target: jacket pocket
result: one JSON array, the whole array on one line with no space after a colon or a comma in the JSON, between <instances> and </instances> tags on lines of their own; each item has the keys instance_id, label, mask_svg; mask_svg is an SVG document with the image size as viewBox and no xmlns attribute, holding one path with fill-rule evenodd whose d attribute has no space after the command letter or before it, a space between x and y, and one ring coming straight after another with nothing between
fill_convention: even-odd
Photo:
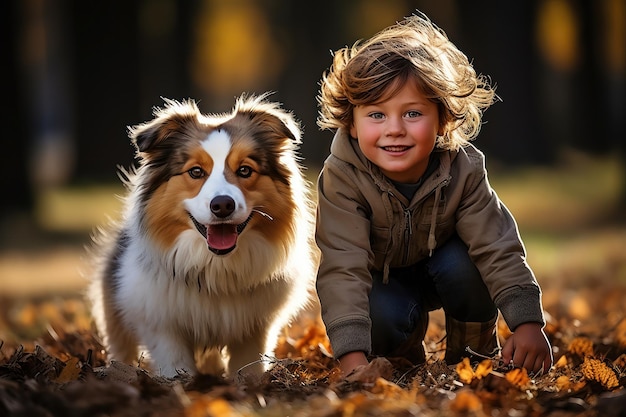
<instances>
[{"instance_id":1,"label":"jacket pocket","mask_svg":"<svg viewBox=\"0 0 626 417\"><path fill-rule=\"evenodd\" d=\"M435 206L435 200L434 196L431 198L429 198L423 203L422 208L418 216L419 225L430 225L432 217L432 213ZM437 211L437 215L436 220L438 224L442 222L447 222L443 219L447 206L447 199L445 193L441 193L441 196L436 206Z\"/></svg>"},{"instance_id":2,"label":"jacket pocket","mask_svg":"<svg viewBox=\"0 0 626 417\"><path fill-rule=\"evenodd\" d=\"M373 260L374 264L374 269L381 270L387 253L390 247L391 243L391 232L390 228L382 227L372 226L372 232L370 238L370 245L374 258Z\"/></svg>"}]
</instances>

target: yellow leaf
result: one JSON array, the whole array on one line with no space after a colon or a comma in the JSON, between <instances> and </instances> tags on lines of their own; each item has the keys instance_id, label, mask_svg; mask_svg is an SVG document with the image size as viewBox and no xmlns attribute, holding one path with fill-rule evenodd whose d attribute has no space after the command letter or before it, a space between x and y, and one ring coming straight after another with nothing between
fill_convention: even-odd
<instances>
[{"instance_id":1,"label":"yellow leaf","mask_svg":"<svg viewBox=\"0 0 626 417\"><path fill-rule=\"evenodd\" d=\"M563 391L567 390L571 388L571 381L569 377L564 375L559 377L558 377L555 382L556 387L559 391Z\"/></svg>"},{"instance_id":2,"label":"yellow leaf","mask_svg":"<svg viewBox=\"0 0 626 417\"><path fill-rule=\"evenodd\" d=\"M213 398L201 397L185 409L185 417L222 417L238 415L228 402L221 398Z\"/></svg>"},{"instance_id":3,"label":"yellow leaf","mask_svg":"<svg viewBox=\"0 0 626 417\"><path fill-rule=\"evenodd\" d=\"M465 357L462 362L458 363L456 367L456 371L461 381L466 384L470 384L474 377L474 372L472 368L470 363L469 358Z\"/></svg>"},{"instance_id":4,"label":"yellow leaf","mask_svg":"<svg viewBox=\"0 0 626 417\"><path fill-rule=\"evenodd\" d=\"M507 381L521 389L527 388L530 384L530 379L527 372L525 368L516 368L506 373L505 377L506 377Z\"/></svg>"},{"instance_id":5,"label":"yellow leaf","mask_svg":"<svg viewBox=\"0 0 626 417\"><path fill-rule=\"evenodd\" d=\"M480 379L486 376L492 371L493 367L493 363L491 359L486 359L479 363L475 371L475 377L479 379Z\"/></svg>"},{"instance_id":6,"label":"yellow leaf","mask_svg":"<svg viewBox=\"0 0 626 417\"><path fill-rule=\"evenodd\" d=\"M593 343L589 338L585 337L577 337L569 344L568 349L569 352L583 358L587 356L594 356Z\"/></svg>"},{"instance_id":7,"label":"yellow leaf","mask_svg":"<svg viewBox=\"0 0 626 417\"><path fill-rule=\"evenodd\" d=\"M581 371L583 375L587 380L599 382L604 387L608 389L618 388L619 382L614 371L601 361L597 359L585 357L583 364L581 366Z\"/></svg>"},{"instance_id":8,"label":"yellow leaf","mask_svg":"<svg viewBox=\"0 0 626 417\"><path fill-rule=\"evenodd\" d=\"M396 384L387 380L383 378L377 378L374 385L370 391L375 394L380 394L388 399L392 398L397 399L411 399L414 395L409 391L402 388Z\"/></svg>"},{"instance_id":9,"label":"yellow leaf","mask_svg":"<svg viewBox=\"0 0 626 417\"><path fill-rule=\"evenodd\" d=\"M358 409L364 406L368 399L366 395L362 392L358 392L344 399L340 405L341 417L351 417L355 415Z\"/></svg>"},{"instance_id":10,"label":"yellow leaf","mask_svg":"<svg viewBox=\"0 0 626 417\"><path fill-rule=\"evenodd\" d=\"M482 410L482 403L479 397L471 391L467 389L459 391L456 396L452 401L450 405L450 410L458 412L477 412Z\"/></svg>"},{"instance_id":11,"label":"yellow leaf","mask_svg":"<svg viewBox=\"0 0 626 417\"><path fill-rule=\"evenodd\" d=\"M568 361L566 356L564 355L562 355L555 364L555 367L558 368L563 368L568 366Z\"/></svg>"}]
</instances>

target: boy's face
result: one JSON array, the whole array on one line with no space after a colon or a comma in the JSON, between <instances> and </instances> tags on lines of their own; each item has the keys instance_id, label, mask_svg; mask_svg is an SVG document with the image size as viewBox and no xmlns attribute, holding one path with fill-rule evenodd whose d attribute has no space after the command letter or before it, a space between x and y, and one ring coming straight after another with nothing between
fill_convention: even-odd
<instances>
[{"instance_id":1,"label":"boy's face","mask_svg":"<svg viewBox=\"0 0 626 417\"><path fill-rule=\"evenodd\" d=\"M384 175L394 181L404 183L416 183L426 170L430 154L434 148L439 129L439 116L437 104L426 98L413 82L407 82L396 94L377 104L363 105L356 106L353 111L354 120L350 132L351 136L357 139L360 149L369 160L380 168Z\"/></svg>"}]
</instances>

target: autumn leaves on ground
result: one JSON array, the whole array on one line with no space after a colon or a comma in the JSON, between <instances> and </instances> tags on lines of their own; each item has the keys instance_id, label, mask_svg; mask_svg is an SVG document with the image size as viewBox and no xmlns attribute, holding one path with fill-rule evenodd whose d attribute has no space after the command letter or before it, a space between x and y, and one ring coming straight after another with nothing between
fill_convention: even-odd
<instances>
[{"instance_id":1,"label":"autumn leaves on ground","mask_svg":"<svg viewBox=\"0 0 626 417\"><path fill-rule=\"evenodd\" d=\"M260 380L243 382L209 375L192 378L184 374L168 381L143 369L117 363L105 368L103 349L93 334L89 313L79 290L17 291L15 282L34 279L26 266L37 268L36 275L43 280L64 270L58 263L47 268L36 264L50 258L32 253L32 262L26 262L16 252L6 249L0 255L0 416L172 416L439 416L443 415L624 416L626 408L626 228L622 218L612 216L620 170L606 161L586 161L583 169L569 165L556 172L525 171L493 181L496 189L518 219L533 266L544 291L544 305L548 320L546 331L554 348L555 364L550 373L534 376L506 366L498 357L448 366L442 359L445 343L445 326L440 312L433 312L426 339L428 363L415 367L399 358L378 358L370 366L346 378L339 378L324 331L316 314L306 314L283 334L274 357L261 358L273 366ZM502 341L510 334L505 322L499 321L499 331ZM75 247L77 264L83 255L81 247Z\"/></svg>"}]
</instances>

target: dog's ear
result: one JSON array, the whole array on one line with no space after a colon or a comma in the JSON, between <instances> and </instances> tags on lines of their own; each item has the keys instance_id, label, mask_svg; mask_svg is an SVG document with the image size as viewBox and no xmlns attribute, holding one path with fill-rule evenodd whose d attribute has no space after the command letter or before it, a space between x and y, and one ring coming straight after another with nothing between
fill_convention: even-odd
<instances>
[{"instance_id":1,"label":"dog's ear","mask_svg":"<svg viewBox=\"0 0 626 417\"><path fill-rule=\"evenodd\" d=\"M160 108L156 107L153 112L154 118L150 121L137 125L128 127L128 134L132 144L136 147L138 153L148 153L173 134L182 132L191 124L196 124L200 113L196 103L192 100L188 100L181 102L169 99L164 99L165 103L165 108Z\"/></svg>"},{"instance_id":2,"label":"dog's ear","mask_svg":"<svg viewBox=\"0 0 626 417\"><path fill-rule=\"evenodd\" d=\"M247 115L248 117L268 126L277 133L278 136L291 139L295 144L301 144L301 126L292 113L282 108L279 103L271 102L266 99L272 93L267 93L257 96L248 96L244 94L237 99L233 114Z\"/></svg>"},{"instance_id":3,"label":"dog's ear","mask_svg":"<svg viewBox=\"0 0 626 417\"><path fill-rule=\"evenodd\" d=\"M285 129L285 136L290 138L296 143L301 143L301 133L302 135L301 127L299 123L295 118L292 113L280 108L276 108L273 113L282 123Z\"/></svg>"},{"instance_id":4,"label":"dog's ear","mask_svg":"<svg viewBox=\"0 0 626 417\"><path fill-rule=\"evenodd\" d=\"M267 113L280 121L280 124L276 126L285 137L289 137L294 143L301 143L301 126L292 113L278 106L278 104L269 103L270 107L263 110Z\"/></svg>"}]
</instances>

